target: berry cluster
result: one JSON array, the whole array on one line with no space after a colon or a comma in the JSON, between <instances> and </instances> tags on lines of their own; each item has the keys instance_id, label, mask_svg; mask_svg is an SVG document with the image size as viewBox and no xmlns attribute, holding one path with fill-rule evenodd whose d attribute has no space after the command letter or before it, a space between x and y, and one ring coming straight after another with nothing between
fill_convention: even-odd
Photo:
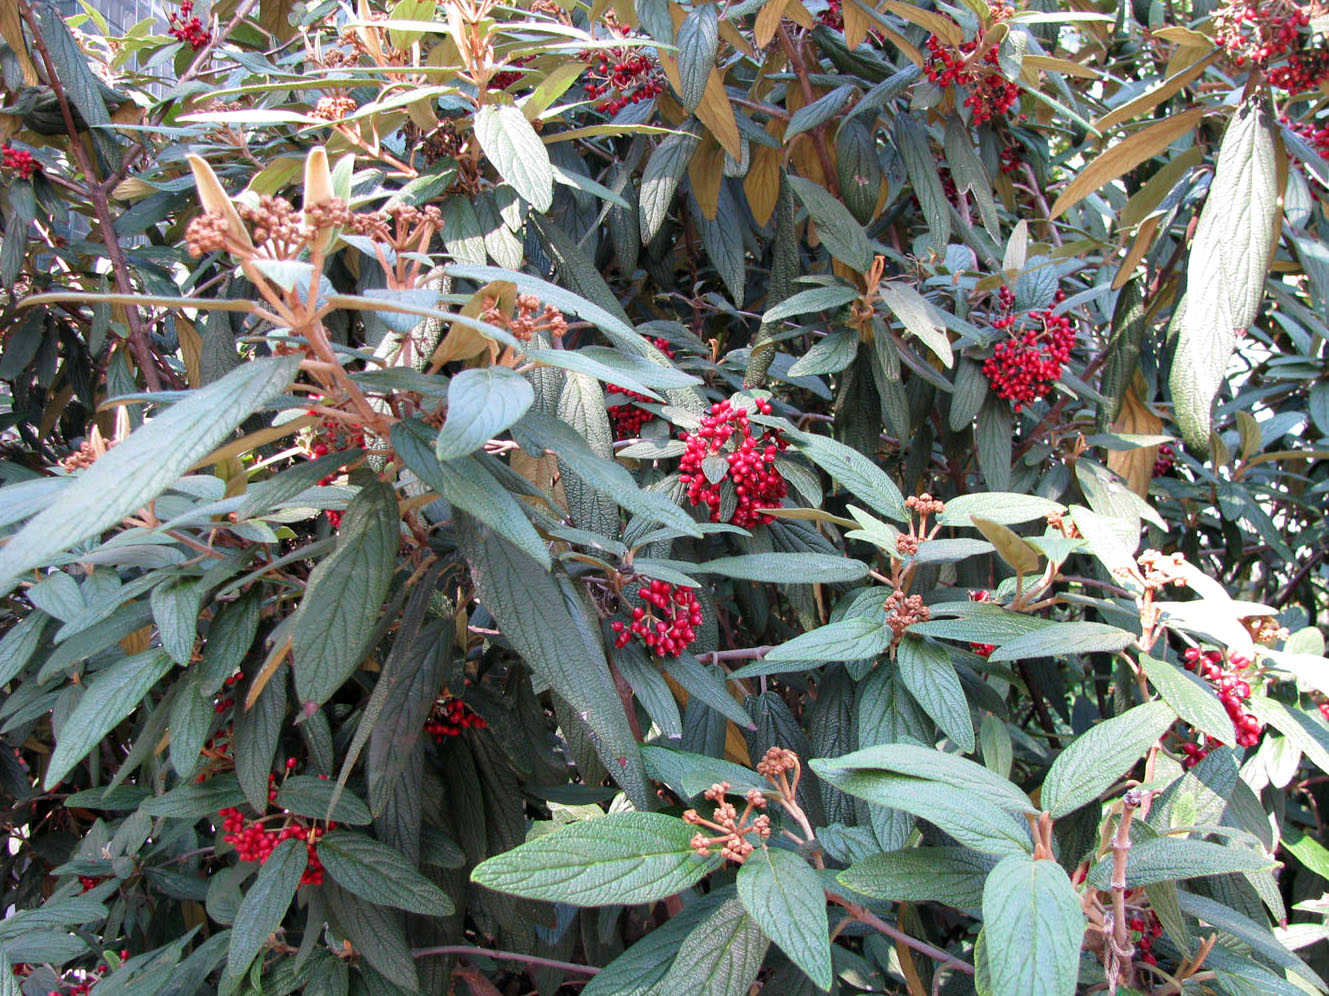
<instances>
[{"instance_id":1,"label":"berry cluster","mask_svg":"<svg viewBox=\"0 0 1329 996\"><path fill-rule=\"evenodd\" d=\"M332 452L340 452L364 447L365 441L363 427L357 423L346 424L331 418L326 418L308 448L309 459L318 459ZM331 485L346 468L344 466L319 478L318 487ZM344 513L336 510L326 510L325 514L334 529L339 528Z\"/></svg>"},{"instance_id":2,"label":"berry cluster","mask_svg":"<svg viewBox=\"0 0 1329 996\"><path fill-rule=\"evenodd\" d=\"M745 528L771 522L773 517L757 510L777 506L787 493L786 482L775 466L776 458L788 445L780 433L768 429L758 437L753 435L747 410L723 400L712 405L710 414L703 418L697 433L684 433L682 439L687 446L680 462L680 481L688 486L688 498L693 507L704 503L709 507L711 522L722 521L722 484L726 480L732 483L736 502L733 514L727 521ZM757 412L770 415L773 406L761 398L756 403ZM722 453L723 464L717 470L706 465Z\"/></svg>"},{"instance_id":3,"label":"berry cluster","mask_svg":"<svg viewBox=\"0 0 1329 996\"><path fill-rule=\"evenodd\" d=\"M1216 39L1238 68L1249 63L1263 67L1285 55L1295 52L1301 47L1301 29L1309 26L1310 18L1308 12L1291 0L1228 0L1215 11L1212 18L1216 29Z\"/></svg>"},{"instance_id":4,"label":"berry cluster","mask_svg":"<svg viewBox=\"0 0 1329 996\"><path fill-rule=\"evenodd\" d=\"M1159 477L1170 473L1175 465L1177 455L1175 450L1168 444L1161 444L1158 449L1152 472L1152 477Z\"/></svg>"},{"instance_id":5,"label":"berry cluster","mask_svg":"<svg viewBox=\"0 0 1329 996\"><path fill-rule=\"evenodd\" d=\"M639 438L641 427L657 418L654 413L637 406L636 402L650 403L653 399L632 390L612 384L607 386L607 407L610 418L614 425L615 439L620 440ZM673 360L675 355L667 340L661 337L653 340L653 344Z\"/></svg>"},{"instance_id":6,"label":"berry cluster","mask_svg":"<svg viewBox=\"0 0 1329 996\"><path fill-rule=\"evenodd\" d=\"M459 736L463 730L472 728L483 729L487 727L487 722L460 699L453 697L446 697L436 701L432 711L425 725L425 731L438 743L442 743L444 739Z\"/></svg>"},{"instance_id":7,"label":"berry cluster","mask_svg":"<svg viewBox=\"0 0 1329 996\"><path fill-rule=\"evenodd\" d=\"M85 893L95 888L105 880L103 877L79 875L78 878L81 888L79 893Z\"/></svg>"},{"instance_id":8,"label":"berry cluster","mask_svg":"<svg viewBox=\"0 0 1329 996\"><path fill-rule=\"evenodd\" d=\"M616 633L615 646L621 648L627 645L634 636L640 639L651 652L660 657L677 657L691 644L702 621L701 607L693 590L682 586L676 586L657 579L641 585L635 593L635 597L645 604L633 607L631 624L616 620L611 623L611 629Z\"/></svg>"},{"instance_id":9,"label":"berry cluster","mask_svg":"<svg viewBox=\"0 0 1329 996\"><path fill-rule=\"evenodd\" d=\"M1329 81L1329 54L1322 46L1308 51L1297 52L1291 55L1285 65L1274 67L1268 71L1267 77L1272 85L1293 93L1299 93L1312 90Z\"/></svg>"},{"instance_id":10,"label":"berry cluster","mask_svg":"<svg viewBox=\"0 0 1329 996\"><path fill-rule=\"evenodd\" d=\"M971 642L970 647L971 651L977 655L986 659L997 649L997 645ZM985 590L969 591L969 600L977 602L991 602L991 593Z\"/></svg>"},{"instance_id":11,"label":"berry cluster","mask_svg":"<svg viewBox=\"0 0 1329 996\"><path fill-rule=\"evenodd\" d=\"M170 12L168 34L180 41L189 44L193 50L197 51L205 46L211 38L210 32L206 29L198 16L193 14L195 0L182 0L178 12Z\"/></svg>"},{"instance_id":12,"label":"berry cluster","mask_svg":"<svg viewBox=\"0 0 1329 996\"><path fill-rule=\"evenodd\" d=\"M1319 125L1313 121L1306 121L1292 124L1285 115L1281 121L1307 142L1320 156L1329 157L1329 120ZM1329 78L1329 53L1324 55L1327 66L1325 78Z\"/></svg>"},{"instance_id":13,"label":"berry cluster","mask_svg":"<svg viewBox=\"0 0 1329 996\"><path fill-rule=\"evenodd\" d=\"M664 92L666 88L656 61L644 54L640 49L618 48L619 49L584 51L578 57L592 66L583 89L589 99L598 102L597 107L611 118L626 106L649 100Z\"/></svg>"},{"instance_id":14,"label":"berry cluster","mask_svg":"<svg viewBox=\"0 0 1329 996\"><path fill-rule=\"evenodd\" d=\"M1163 928L1156 914L1150 908L1136 911L1132 911L1127 921L1127 926L1132 934L1132 941L1136 950L1140 952L1140 960L1150 965L1157 965L1157 960L1152 950L1154 940L1161 936ZM1145 900L1141 890L1129 890L1126 895L1127 903Z\"/></svg>"},{"instance_id":15,"label":"berry cluster","mask_svg":"<svg viewBox=\"0 0 1329 996\"><path fill-rule=\"evenodd\" d=\"M496 74L489 80L487 90L505 90L528 75L520 71L520 67L526 66L533 60L534 56L521 56L506 64L512 68Z\"/></svg>"},{"instance_id":16,"label":"berry cluster","mask_svg":"<svg viewBox=\"0 0 1329 996\"><path fill-rule=\"evenodd\" d=\"M214 705L214 712L220 716L235 705L235 698L226 691L242 680L243 676L242 672L237 672L225 679L223 693L217 696Z\"/></svg>"},{"instance_id":17,"label":"berry cluster","mask_svg":"<svg viewBox=\"0 0 1329 996\"><path fill-rule=\"evenodd\" d=\"M1250 747L1258 743L1264 725L1243 704L1251 696L1251 687L1247 679L1253 675L1252 662L1246 658L1234 655L1225 663L1221 651L1202 652L1195 648L1189 648L1183 656L1185 669L1198 674L1217 688L1219 699L1232 722L1237 735L1237 746ZM1246 672L1245 678L1238 672ZM1208 746L1218 745L1212 742Z\"/></svg>"},{"instance_id":18,"label":"berry cluster","mask_svg":"<svg viewBox=\"0 0 1329 996\"><path fill-rule=\"evenodd\" d=\"M1019 148L1013 144L1001 148L999 159L999 169L1003 174L1010 175L1017 173L1023 168L1025 161Z\"/></svg>"},{"instance_id":19,"label":"berry cluster","mask_svg":"<svg viewBox=\"0 0 1329 996\"><path fill-rule=\"evenodd\" d=\"M1009 331L1009 338L997 344L991 357L984 362L983 372L998 397L1015 401L1014 410L1019 413L1023 406L1047 395L1061 375L1063 366L1068 362L1076 336L1070 318L1050 310L1028 312L1024 329L1017 329L1017 318L1010 312L993 322L993 328ZM1005 311L1013 301L1013 295L1004 287L999 299Z\"/></svg>"},{"instance_id":20,"label":"berry cluster","mask_svg":"<svg viewBox=\"0 0 1329 996\"><path fill-rule=\"evenodd\" d=\"M6 143L0 150L3 156L2 166L5 171L13 172L22 180L30 179L34 174L40 170L40 165L30 151L14 148Z\"/></svg>"},{"instance_id":21,"label":"berry cluster","mask_svg":"<svg viewBox=\"0 0 1329 996\"><path fill-rule=\"evenodd\" d=\"M300 885L321 885L323 880L324 870L316 850L317 839L325 832L336 827L335 821L329 821L324 829L306 823L304 818L285 811L279 816L249 820L238 808L226 807L219 812L225 841L234 846L240 860L264 863L279 844L292 838L306 843L307 863L300 880ZM276 801L277 792L275 776L269 775L268 802ZM286 772L294 770L297 762L293 757L286 760ZM264 825L270 819L282 819L282 826Z\"/></svg>"},{"instance_id":22,"label":"berry cluster","mask_svg":"<svg viewBox=\"0 0 1329 996\"><path fill-rule=\"evenodd\" d=\"M979 125L1005 114L1018 103L1020 94L1019 87L1004 77L999 70L998 48L990 45L977 62L974 58L979 45L979 38L962 43L957 50L935 35L925 43L929 53L924 69L928 79L942 89L961 85L970 91L962 103L971 110L973 124ZM1015 11L1009 5L997 3L989 5L993 23L1010 16Z\"/></svg>"},{"instance_id":23,"label":"berry cluster","mask_svg":"<svg viewBox=\"0 0 1329 996\"><path fill-rule=\"evenodd\" d=\"M818 22L837 31L844 31L844 22L842 0L828 0L827 7L815 16ZM869 28L867 32L868 37L877 40L881 40L881 33L875 28Z\"/></svg>"}]
</instances>

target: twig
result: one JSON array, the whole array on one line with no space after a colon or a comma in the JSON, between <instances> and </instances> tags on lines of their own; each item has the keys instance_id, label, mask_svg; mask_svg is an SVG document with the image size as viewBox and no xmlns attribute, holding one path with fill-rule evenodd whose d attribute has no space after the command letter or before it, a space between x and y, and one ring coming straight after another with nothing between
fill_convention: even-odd
<instances>
[{"instance_id":1,"label":"twig","mask_svg":"<svg viewBox=\"0 0 1329 996\"><path fill-rule=\"evenodd\" d=\"M452 955L469 958L486 957L498 960L519 962L538 967L554 968L560 970L590 975L598 974L602 969L598 967L579 964L515 952L511 952L463 945L446 945L413 949L411 953L414 958Z\"/></svg>"},{"instance_id":2,"label":"twig","mask_svg":"<svg viewBox=\"0 0 1329 996\"><path fill-rule=\"evenodd\" d=\"M1130 831L1135 811L1144 799L1140 789L1130 789L1123 796L1121 815L1110 847L1113 855L1111 886L1113 914L1112 931L1109 941L1112 956L1109 960L1109 986L1112 990L1117 983L1133 986L1134 972L1131 957L1135 948L1130 944L1125 903L1128 857L1131 848Z\"/></svg>"},{"instance_id":3,"label":"twig","mask_svg":"<svg viewBox=\"0 0 1329 996\"><path fill-rule=\"evenodd\" d=\"M890 925L870 911L839 896L828 893L830 899L847 910L853 918L877 930L881 933L964 974L974 975L975 971L972 965L926 942L915 938L896 927Z\"/></svg>"},{"instance_id":4,"label":"twig","mask_svg":"<svg viewBox=\"0 0 1329 996\"><path fill-rule=\"evenodd\" d=\"M762 646L721 651L714 651L696 655L701 663L718 663L722 661L745 660L758 660L764 658L766 654L775 649L773 645Z\"/></svg>"},{"instance_id":5,"label":"twig","mask_svg":"<svg viewBox=\"0 0 1329 996\"><path fill-rule=\"evenodd\" d=\"M815 99L806 67L797 47L790 37L785 25L781 24L775 34L799 79L806 105L812 103ZM839 196L838 175L833 165L825 140L825 123L811 129L810 136L824 175L825 186L834 195Z\"/></svg>"}]
</instances>

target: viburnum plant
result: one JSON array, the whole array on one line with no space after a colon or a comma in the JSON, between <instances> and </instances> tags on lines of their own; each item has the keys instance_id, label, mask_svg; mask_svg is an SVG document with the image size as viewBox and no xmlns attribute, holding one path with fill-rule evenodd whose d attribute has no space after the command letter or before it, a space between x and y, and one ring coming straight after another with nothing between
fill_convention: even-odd
<instances>
[{"instance_id":1,"label":"viburnum plant","mask_svg":"<svg viewBox=\"0 0 1329 996\"><path fill-rule=\"evenodd\" d=\"M759 4L454 0L194 0L115 35L92 3L70 18L45 0L0 3L0 383L0 789L6 797L0 996L493 993L676 994L1290 994L1329 992L1329 852L1323 844L1329 775L1329 466L1328 11L1320 2L1155 4L769 0Z\"/></svg>"}]
</instances>

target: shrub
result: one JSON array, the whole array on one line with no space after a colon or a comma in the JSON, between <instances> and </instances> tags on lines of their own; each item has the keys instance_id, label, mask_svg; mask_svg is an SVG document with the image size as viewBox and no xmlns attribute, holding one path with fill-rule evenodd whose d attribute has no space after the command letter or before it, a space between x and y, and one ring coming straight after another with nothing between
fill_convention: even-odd
<instances>
[{"instance_id":1,"label":"shrub","mask_svg":"<svg viewBox=\"0 0 1329 996\"><path fill-rule=\"evenodd\" d=\"M0 495L0 733L8 814L0 993L266 994L521 993L1221 993L1324 992L1327 852L1320 842L1329 757L1324 644L1329 413L1325 14L1318 4L830 4L494 3L490 0L187 2L116 37L91 7L68 19L38 0L0 10L4 446Z\"/></svg>"}]
</instances>

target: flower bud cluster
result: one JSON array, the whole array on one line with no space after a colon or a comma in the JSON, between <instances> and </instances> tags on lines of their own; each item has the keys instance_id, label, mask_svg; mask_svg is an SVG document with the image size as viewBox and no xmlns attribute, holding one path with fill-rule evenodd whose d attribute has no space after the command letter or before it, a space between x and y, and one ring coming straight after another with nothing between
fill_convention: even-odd
<instances>
[{"instance_id":1,"label":"flower bud cluster","mask_svg":"<svg viewBox=\"0 0 1329 996\"><path fill-rule=\"evenodd\" d=\"M434 739L435 743L441 743L447 738L459 736L464 729L487 729L487 722L460 699L449 696L436 701L432 711L425 724L425 731Z\"/></svg>"},{"instance_id":2,"label":"flower bud cluster","mask_svg":"<svg viewBox=\"0 0 1329 996\"><path fill-rule=\"evenodd\" d=\"M897 590L887 597L883 604L883 609L887 614L887 623L894 635L894 642L898 642L908 627L916 623L930 620L930 611L920 595L907 595Z\"/></svg>"},{"instance_id":3,"label":"flower bud cluster","mask_svg":"<svg viewBox=\"0 0 1329 996\"><path fill-rule=\"evenodd\" d=\"M704 792L704 798L715 805L711 819L701 817L697 810L686 810L682 816L684 822L707 828L716 835L710 837L699 832L692 837L690 845L700 856L709 856L711 847L720 846L722 858L741 864L756 847L747 839L750 834L764 841L769 838L771 830L769 815L763 814L752 818L753 811L766 808L767 802L759 790L751 789L745 796L746 807L741 816L735 806L725 797L731 786L728 782L714 784Z\"/></svg>"},{"instance_id":4,"label":"flower bud cluster","mask_svg":"<svg viewBox=\"0 0 1329 996\"><path fill-rule=\"evenodd\" d=\"M1244 657L1233 655L1225 663L1222 653L1216 650L1202 652L1196 648L1189 648L1182 657L1187 670L1197 673L1217 689L1219 699L1232 722L1237 734L1237 747L1248 747L1257 745L1264 725L1244 704L1251 696L1250 678L1255 677L1252 662ZM1210 741L1208 746L1217 746L1218 742Z\"/></svg>"},{"instance_id":5,"label":"flower bud cluster","mask_svg":"<svg viewBox=\"0 0 1329 996\"><path fill-rule=\"evenodd\" d=\"M1061 375L1076 340L1076 333L1069 317L1047 310L1027 313L1024 328L1017 328L1017 318L1011 313L993 321L994 328L1009 331L1009 337L996 345L992 355L984 362L983 373L998 396L1015 402L1014 411L1020 412L1023 406L1047 395Z\"/></svg>"},{"instance_id":6,"label":"flower bud cluster","mask_svg":"<svg viewBox=\"0 0 1329 996\"><path fill-rule=\"evenodd\" d=\"M608 413L613 424L616 440L633 439L639 437L642 426L656 419L654 412L638 407L634 402L649 402L653 400L645 395L620 386L611 384L606 387ZM672 360L675 355L667 339L660 337L653 340L653 344Z\"/></svg>"},{"instance_id":7,"label":"flower bud cluster","mask_svg":"<svg viewBox=\"0 0 1329 996\"><path fill-rule=\"evenodd\" d=\"M40 165L32 153L26 150L15 148L6 143L0 150L3 158L2 167L6 171L15 173L22 180L30 179L36 172L40 171Z\"/></svg>"},{"instance_id":8,"label":"flower bud cluster","mask_svg":"<svg viewBox=\"0 0 1329 996\"><path fill-rule=\"evenodd\" d=\"M305 818L283 810L284 818L281 826L268 824L269 817L250 819L237 807L225 807L219 813L224 841L234 846L240 860L265 863L279 844L292 838L306 843L306 865L300 880L301 885L322 885L324 870L316 850L317 841L323 833L336 827L336 821L328 821L325 828L310 823ZM269 775L268 801L275 802L277 794L275 775ZM286 769L288 773L294 770L297 763L293 757L286 760Z\"/></svg>"},{"instance_id":9,"label":"flower bud cluster","mask_svg":"<svg viewBox=\"0 0 1329 996\"><path fill-rule=\"evenodd\" d=\"M973 59L980 42L978 38L963 43L956 49L934 34L926 43L929 54L923 69L928 79L942 89L959 85L970 91L963 101L963 105L970 108L973 124L979 125L1005 114L1018 103L1020 92L1018 86L1004 77L999 69L998 47L990 45L978 60ZM989 7L993 23L1004 20L1013 14L1014 8L1002 3L990 3Z\"/></svg>"},{"instance_id":10,"label":"flower bud cluster","mask_svg":"<svg viewBox=\"0 0 1329 996\"><path fill-rule=\"evenodd\" d=\"M1160 444L1152 469L1152 477L1164 476L1171 472L1176 462L1177 455L1175 449L1167 444Z\"/></svg>"},{"instance_id":11,"label":"flower bud cluster","mask_svg":"<svg viewBox=\"0 0 1329 996\"><path fill-rule=\"evenodd\" d=\"M616 620L611 623L611 629L616 633L615 646L622 649L636 636L654 654L660 657L677 657L692 643L703 618L700 604L693 589L655 579L639 587L635 595L644 605L633 606L631 623Z\"/></svg>"},{"instance_id":12,"label":"flower bud cluster","mask_svg":"<svg viewBox=\"0 0 1329 996\"><path fill-rule=\"evenodd\" d=\"M547 332L552 338L560 338L567 333L568 325L561 312L552 306L544 304L542 300L533 294L519 294L516 299L516 315L509 315L500 307L497 298L486 298L484 309L480 315L481 320L505 329L522 342L528 342L539 332Z\"/></svg>"},{"instance_id":13,"label":"flower bud cluster","mask_svg":"<svg viewBox=\"0 0 1329 996\"><path fill-rule=\"evenodd\" d=\"M688 500L695 506L705 503L710 510L711 522L721 522L723 498L722 486L725 480L732 483L736 500L735 509L728 522L746 528L773 521L773 516L757 510L777 506L787 493L787 484L775 465L776 457L789 445L778 431L767 430L758 437L753 435L747 410L722 401L714 404L696 432L682 434L686 449L680 461L680 481L688 486ZM722 455L726 465L721 476L713 481L705 466L707 459ZM756 407L761 414L770 414L773 408L767 400L758 400Z\"/></svg>"},{"instance_id":14,"label":"flower bud cluster","mask_svg":"<svg viewBox=\"0 0 1329 996\"><path fill-rule=\"evenodd\" d=\"M194 14L194 0L182 0L178 11L171 12L168 16L168 34L180 41L190 45L195 52L201 49L210 41L211 35L198 16Z\"/></svg>"},{"instance_id":15,"label":"flower bud cluster","mask_svg":"<svg viewBox=\"0 0 1329 996\"><path fill-rule=\"evenodd\" d=\"M339 121L355 113L359 105L353 98L347 95L322 96L317 102L311 116L328 121Z\"/></svg>"}]
</instances>

